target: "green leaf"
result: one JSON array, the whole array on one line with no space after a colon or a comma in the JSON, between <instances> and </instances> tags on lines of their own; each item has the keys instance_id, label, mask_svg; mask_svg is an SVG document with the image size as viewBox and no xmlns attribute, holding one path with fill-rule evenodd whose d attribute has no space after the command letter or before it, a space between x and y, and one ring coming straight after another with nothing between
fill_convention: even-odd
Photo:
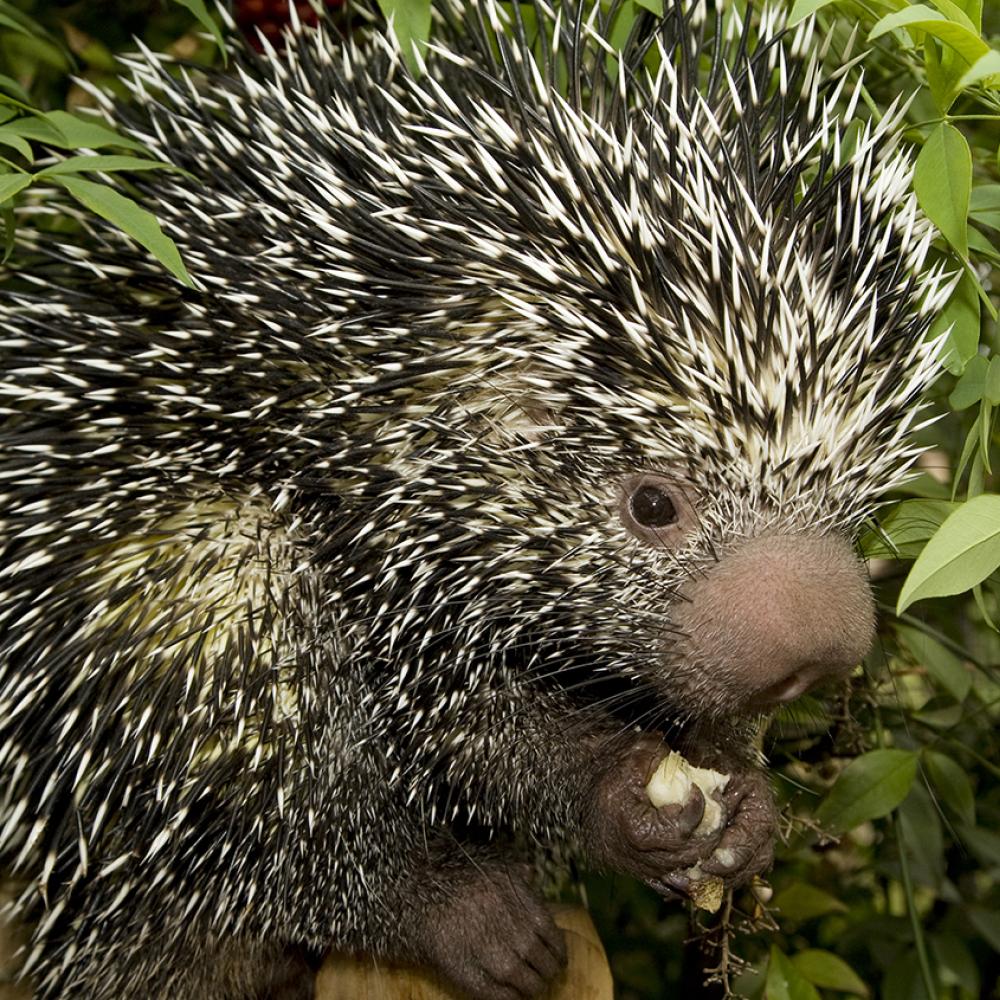
<instances>
[{"instance_id":1,"label":"green leaf","mask_svg":"<svg viewBox=\"0 0 1000 1000\"><path fill-rule=\"evenodd\" d=\"M975 825L975 797L967 772L952 758L942 752L925 749L922 753L922 763L934 790L941 800L956 816L959 820L971 826Z\"/></svg>"},{"instance_id":2,"label":"green leaf","mask_svg":"<svg viewBox=\"0 0 1000 1000\"><path fill-rule=\"evenodd\" d=\"M0 204L4 203L32 183L34 177L29 173L23 173L16 173L0 176Z\"/></svg>"},{"instance_id":3,"label":"green leaf","mask_svg":"<svg viewBox=\"0 0 1000 1000\"><path fill-rule=\"evenodd\" d=\"M978 33L965 24L951 20L941 13L922 4L913 4L901 10L890 13L877 21L868 37L873 40L893 30L905 28L913 32L926 32L958 52L970 66L991 49Z\"/></svg>"},{"instance_id":4,"label":"green leaf","mask_svg":"<svg viewBox=\"0 0 1000 1000\"><path fill-rule=\"evenodd\" d=\"M926 598L961 593L980 583L1000 566L1000 496L984 494L967 501L947 518L919 555L901 589L897 606L898 615L916 601Z\"/></svg>"},{"instance_id":5,"label":"green leaf","mask_svg":"<svg viewBox=\"0 0 1000 1000\"><path fill-rule=\"evenodd\" d=\"M979 30L960 5L952 0L932 0L935 7L951 21L962 25L972 32L979 34Z\"/></svg>"},{"instance_id":6,"label":"green leaf","mask_svg":"<svg viewBox=\"0 0 1000 1000\"><path fill-rule=\"evenodd\" d=\"M6 28L30 39L34 37L30 31L13 18L8 16L0 11L0 27Z\"/></svg>"},{"instance_id":7,"label":"green leaf","mask_svg":"<svg viewBox=\"0 0 1000 1000\"><path fill-rule=\"evenodd\" d=\"M933 130L918 155L913 176L913 187L921 208L949 242L964 258L968 253L967 222L972 180L972 158L966 138L954 127L943 122Z\"/></svg>"},{"instance_id":8,"label":"green leaf","mask_svg":"<svg viewBox=\"0 0 1000 1000\"><path fill-rule=\"evenodd\" d=\"M992 87L996 87L1000 81L1000 52L990 50L980 56L962 76L958 81L958 89L965 89L979 83Z\"/></svg>"},{"instance_id":9,"label":"green leaf","mask_svg":"<svg viewBox=\"0 0 1000 1000\"><path fill-rule=\"evenodd\" d=\"M911 946L905 950L892 962L883 978L879 995L882 1000L943 1000L936 992L930 997L923 982L919 959L915 949Z\"/></svg>"},{"instance_id":10,"label":"green leaf","mask_svg":"<svg viewBox=\"0 0 1000 1000\"><path fill-rule=\"evenodd\" d=\"M929 675L958 702L963 701L968 694L972 684L971 672L966 668L961 659L921 629L899 623L896 627L897 636L910 651L918 664L924 667Z\"/></svg>"},{"instance_id":11,"label":"green leaf","mask_svg":"<svg viewBox=\"0 0 1000 1000\"><path fill-rule=\"evenodd\" d=\"M5 264L10 258L14 248L16 233L16 217L13 208L13 203L9 201L0 206L0 221L2 221L4 242L4 250L2 261Z\"/></svg>"},{"instance_id":12,"label":"green leaf","mask_svg":"<svg viewBox=\"0 0 1000 1000\"><path fill-rule=\"evenodd\" d=\"M871 532L862 538L862 545L865 556L869 558L916 558L923 546L950 514L957 508L958 504L947 500L911 499L902 501L890 509L880 520L881 533ZM882 535L888 536L888 543Z\"/></svg>"},{"instance_id":13,"label":"green leaf","mask_svg":"<svg viewBox=\"0 0 1000 1000\"><path fill-rule=\"evenodd\" d=\"M15 149L19 153L30 163L33 161L32 149L26 140L14 132L8 132L6 126L0 126L0 143Z\"/></svg>"},{"instance_id":14,"label":"green leaf","mask_svg":"<svg viewBox=\"0 0 1000 1000\"><path fill-rule=\"evenodd\" d=\"M67 148L67 142L60 130L50 123L43 116L22 117L7 123L3 126L5 132L11 135L18 136L34 141L62 148Z\"/></svg>"},{"instance_id":15,"label":"green leaf","mask_svg":"<svg viewBox=\"0 0 1000 1000\"><path fill-rule=\"evenodd\" d=\"M963 373L949 397L949 404L953 410L960 411L979 402L985 394L987 377L989 370L989 360L983 356L978 354L970 359Z\"/></svg>"},{"instance_id":16,"label":"green leaf","mask_svg":"<svg viewBox=\"0 0 1000 1000\"><path fill-rule=\"evenodd\" d=\"M899 822L896 828L900 848L905 850L911 861L910 869L913 880L920 885L939 890L945 877L944 838L940 814L929 792L922 782L914 782L906 798L899 808Z\"/></svg>"},{"instance_id":17,"label":"green leaf","mask_svg":"<svg viewBox=\"0 0 1000 1000\"><path fill-rule=\"evenodd\" d=\"M816 812L815 817L822 826L834 833L846 832L866 821L886 815L898 806L907 795L916 775L917 757L913 752L896 749L877 749L856 758L846 767Z\"/></svg>"},{"instance_id":18,"label":"green leaf","mask_svg":"<svg viewBox=\"0 0 1000 1000\"><path fill-rule=\"evenodd\" d=\"M651 12L658 17L663 17L663 0L636 0L637 5Z\"/></svg>"},{"instance_id":19,"label":"green leaf","mask_svg":"<svg viewBox=\"0 0 1000 1000\"><path fill-rule=\"evenodd\" d=\"M391 32L406 63L414 74L419 73L419 58L418 53L422 53L429 36L431 21L431 0L378 0L379 6L390 25Z\"/></svg>"},{"instance_id":20,"label":"green leaf","mask_svg":"<svg viewBox=\"0 0 1000 1000\"><path fill-rule=\"evenodd\" d=\"M193 288L193 283L184 265L174 242L161 231L158 221L152 214L110 187L72 176L58 176L52 179L61 185L77 200L86 207L122 230L144 247L165 267L185 284Z\"/></svg>"},{"instance_id":21,"label":"green leaf","mask_svg":"<svg viewBox=\"0 0 1000 1000\"><path fill-rule=\"evenodd\" d=\"M797 969L786 955L778 949L776 945L772 945L770 953L764 990L764 1000L821 1000L815 988Z\"/></svg>"},{"instance_id":22,"label":"green leaf","mask_svg":"<svg viewBox=\"0 0 1000 1000\"><path fill-rule=\"evenodd\" d=\"M894 492L922 499L945 500L951 499L951 493L946 485L926 472L921 472L906 479L895 488Z\"/></svg>"},{"instance_id":23,"label":"green leaf","mask_svg":"<svg viewBox=\"0 0 1000 1000\"><path fill-rule=\"evenodd\" d=\"M948 337L942 353L942 364L953 374L960 374L965 368L970 359L976 355L979 346L981 327L981 306L975 281L967 272L963 272L945 306L934 320L929 333L931 339L940 336L948 330Z\"/></svg>"},{"instance_id":24,"label":"green leaf","mask_svg":"<svg viewBox=\"0 0 1000 1000\"><path fill-rule=\"evenodd\" d=\"M93 121L86 121L66 112L57 110L46 113L44 118L59 131L66 140L67 148L88 148L97 149L109 146L115 146L145 152L144 148L140 143L122 136L112 129Z\"/></svg>"},{"instance_id":25,"label":"green leaf","mask_svg":"<svg viewBox=\"0 0 1000 1000\"><path fill-rule=\"evenodd\" d=\"M5 74L0 74L0 88L13 96L26 105L30 103L30 97L22 87L16 80Z\"/></svg>"},{"instance_id":26,"label":"green leaf","mask_svg":"<svg viewBox=\"0 0 1000 1000\"><path fill-rule=\"evenodd\" d=\"M1000 952L1000 912L989 910L984 907L974 906L968 906L965 911L966 915L971 923L983 938L995 951Z\"/></svg>"},{"instance_id":27,"label":"green leaf","mask_svg":"<svg viewBox=\"0 0 1000 1000\"><path fill-rule=\"evenodd\" d=\"M984 398L993 406L1000 405L1000 355L994 355L989 362L989 367L986 375L984 387Z\"/></svg>"},{"instance_id":28,"label":"green leaf","mask_svg":"<svg viewBox=\"0 0 1000 1000\"><path fill-rule=\"evenodd\" d=\"M967 946L956 933L938 932L930 936L930 944L943 987L957 986L974 996L980 995L980 979L976 961Z\"/></svg>"},{"instance_id":29,"label":"green leaf","mask_svg":"<svg viewBox=\"0 0 1000 1000\"><path fill-rule=\"evenodd\" d=\"M70 157L39 172L39 176L50 177L60 175L87 172L144 171L159 169L177 170L172 164L126 155L106 155L95 154Z\"/></svg>"},{"instance_id":30,"label":"green leaf","mask_svg":"<svg viewBox=\"0 0 1000 1000\"><path fill-rule=\"evenodd\" d=\"M831 952L819 949L807 949L791 957L791 961L800 974L815 986L863 996L869 996L869 989L856 973L843 959Z\"/></svg>"},{"instance_id":31,"label":"green leaf","mask_svg":"<svg viewBox=\"0 0 1000 1000\"><path fill-rule=\"evenodd\" d=\"M1000 184L979 184L972 190L970 201L970 214L974 215L980 212L1000 211Z\"/></svg>"},{"instance_id":32,"label":"green leaf","mask_svg":"<svg viewBox=\"0 0 1000 1000\"><path fill-rule=\"evenodd\" d=\"M227 52L224 38L218 24L208 11L203 0L175 0L175 2L189 10L193 14L200 24L212 34L223 56L223 60L227 60Z\"/></svg>"},{"instance_id":33,"label":"green leaf","mask_svg":"<svg viewBox=\"0 0 1000 1000\"><path fill-rule=\"evenodd\" d=\"M848 908L842 901L822 890L806 882L796 881L776 894L772 902L784 921L803 922L835 912L846 912Z\"/></svg>"},{"instance_id":34,"label":"green leaf","mask_svg":"<svg viewBox=\"0 0 1000 1000\"><path fill-rule=\"evenodd\" d=\"M795 0L793 7L788 19L789 26L793 26L805 19L823 7L829 5L834 0Z\"/></svg>"}]
</instances>

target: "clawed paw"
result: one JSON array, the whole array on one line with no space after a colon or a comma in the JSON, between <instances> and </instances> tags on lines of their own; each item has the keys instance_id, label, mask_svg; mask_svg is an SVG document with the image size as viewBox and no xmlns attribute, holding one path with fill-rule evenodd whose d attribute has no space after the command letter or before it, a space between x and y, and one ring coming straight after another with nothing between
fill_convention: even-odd
<instances>
[{"instance_id":1,"label":"clawed paw","mask_svg":"<svg viewBox=\"0 0 1000 1000\"><path fill-rule=\"evenodd\" d=\"M689 881L685 874L696 865L702 874L719 878L726 887L744 884L771 865L776 817L772 796L763 773L745 770L731 775L723 792L717 793L718 823L702 824L706 801L700 788L693 783L686 801L655 808L647 795L646 784L667 749L656 739L645 737L601 777L596 787L590 831L592 855L599 865L637 877L665 895L688 895Z\"/></svg>"},{"instance_id":2,"label":"clawed paw","mask_svg":"<svg viewBox=\"0 0 1000 1000\"><path fill-rule=\"evenodd\" d=\"M434 968L462 992L475 1000L529 1000L538 996L559 974L567 962L564 934L555 924L546 907L530 888L517 867L495 866L474 872L457 884L447 899L430 907L424 916L416 949L419 959Z\"/></svg>"}]
</instances>

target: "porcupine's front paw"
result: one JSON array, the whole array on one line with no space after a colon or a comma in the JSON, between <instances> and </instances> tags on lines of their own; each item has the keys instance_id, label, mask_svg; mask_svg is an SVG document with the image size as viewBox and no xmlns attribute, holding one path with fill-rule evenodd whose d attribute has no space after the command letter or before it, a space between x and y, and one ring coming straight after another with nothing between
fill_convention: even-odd
<instances>
[{"instance_id":1,"label":"porcupine's front paw","mask_svg":"<svg viewBox=\"0 0 1000 1000\"><path fill-rule=\"evenodd\" d=\"M295 946L290 946L274 956L273 960L265 966L264 973L258 982L254 995L254 1000L314 1000L316 993L316 974L322 958Z\"/></svg>"},{"instance_id":2,"label":"porcupine's front paw","mask_svg":"<svg viewBox=\"0 0 1000 1000\"><path fill-rule=\"evenodd\" d=\"M694 784L686 802L655 808L646 792L646 784L668 749L656 737L642 737L596 780L588 831L590 856L598 865L639 878L663 895L687 895L689 880L684 874L696 864L704 874L718 876L727 887L741 885L771 865L776 813L766 779L760 772L745 769L732 774L720 799L721 819L710 831L699 831L705 811L705 799L700 789Z\"/></svg>"},{"instance_id":3,"label":"porcupine's front paw","mask_svg":"<svg viewBox=\"0 0 1000 1000\"><path fill-rule=\"evenodd\" d=\"M539 995L564 967L567 956L563 934L518 867L491 865L462 874L448 898L425 909L412 949L416 959L436 970L472 1000L529 1000Z\"/></svg>"}]
</instances>

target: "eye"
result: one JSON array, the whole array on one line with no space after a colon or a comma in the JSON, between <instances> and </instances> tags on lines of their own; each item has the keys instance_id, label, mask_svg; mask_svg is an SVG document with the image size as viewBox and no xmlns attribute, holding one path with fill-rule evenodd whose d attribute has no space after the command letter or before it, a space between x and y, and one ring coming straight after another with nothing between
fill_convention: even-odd
<instances>
[{"instance_id":1,"label":"eye","mask_svg":"<svg viewBox=\"0 0 1000 1000\"><path fill-rule=\"evenodd\" d=\"M650 471L637 473L620 481L618 500L618 514L622 524L636 538L652 547L674 549L687 542L699 522L694 504L696 495L694 489L685 485L679 477Z\"/></svg>"},{"instance_id":2,"label":"eye","mask_svg":"<svg viewBox=\"0 0 1000 1000\"><path fill-rule=\"evenodd\" d=\"M679 519L678 511L672 499L664 490L653 484L643 484L633 492L629 500L629 507L633 518L641 526L651 528L665 527L676 523Z\"/></svg>"}]
</instances>

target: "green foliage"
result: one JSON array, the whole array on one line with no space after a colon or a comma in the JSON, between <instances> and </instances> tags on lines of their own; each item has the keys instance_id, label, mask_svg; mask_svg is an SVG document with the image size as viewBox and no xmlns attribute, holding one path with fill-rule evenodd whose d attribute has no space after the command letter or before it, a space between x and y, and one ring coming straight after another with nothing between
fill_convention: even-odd
<instances>
[{"instance_id":1,"label":"green foliage","mask_svg":"<svg viewBox=\"0 0 1000 1000\"><path fill-rule=\"evenodd\" d=\"M4 244L4 263L10 258L14 247L18 203L48 203L60 191L127 234L187 286L193 283L172 240L162 232L156 219L129 194L114 189L107 175L174 168L144 156L143 146L103 124L58 107L45 110L41 104L53 95L39 95L37 100L28 92L32 82L40 78L32 61L53 65L65 74L79 70L75 55L57 35L26 11L5 0L0 0L0 54L13 65L0 64L0 144L6 155L0 155L0 228ZM75 38L82 57L111 71L115 64L107 47L89 38L86 43L66 29L67 37ZM222 35L201 0L178 0L222 43ZM109 154L98 152L106 149L126 151ZM96 181L80 175L96 175Z\"/></svg>"},{"instance_id":2,"label":"green foliage","mask_svg":"<svg viewBox=\"0 0 1000 1000\"><path fill-rule=\"evenodd\" d=\"M712 959L687 947L686 964L703 964L717 984L703 995L722 996L727 990L759 1000L793 997L868 996L887 1000L1000 998L1000 773L996 724L1000 715L1000 640L992 623L1000 618L1000 498L997 494L996 408L1000 403L997 307L1000 273L1000 8L973 0L908 3L903 0L795 0L793 18L816 16L831 33L830 67L858 54L848 46L853 32L869 41L858 68L864 71L863 99L874 119L882 116L897 98L910 99L906 137L916 148L913 193L940 233L934 260L947 259L958 281L931 334L942 339L942 372L920 440L928 448L918 477L891 497L861 541L870 560L882 614L876 651L829 711L818 702L779 714L764 745L778 779L788 827L770 879L776 894L766 908L749 892L736 895L731 913L703 931ZM663 962L642 983L628 982L621 994L625 1000L666 996L665 983L696 981L689 968L678 981ZM601 925L615 967L616 931L633 911L629 896L642 892L620 886L618 923ZM662 934L649 940L654 955L669 950ZM719 934L730 932L729 950L719 951Z\"/></svg>"},{"instance_id":3,"label":"green foliage","mask_svg":"<svg viewBox=\"0 0 1000 1000\"><path fill-rule=\"evenodd\" d=\"M407 65L415 72L420 72L421 54L428 41L431 27L431 0L378 0L379 7L389 24L392 33Z\"/></svg>"}]
</instances>

